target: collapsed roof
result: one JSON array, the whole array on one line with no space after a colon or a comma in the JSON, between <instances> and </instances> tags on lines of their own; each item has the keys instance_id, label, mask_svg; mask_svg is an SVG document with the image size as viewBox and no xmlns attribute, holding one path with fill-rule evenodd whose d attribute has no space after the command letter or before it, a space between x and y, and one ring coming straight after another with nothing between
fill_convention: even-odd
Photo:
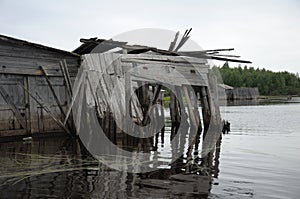
<instances>
[{"instance_id":1,"label":"collapsed roof","mask_svg":"<svg viewBox=\"0 0 300 199\"><path fill-rule=\"evenodd\" d=\"M118 48L122 50L116 51L121 53L125 51L128 54L137 54L149 52L153 52L158 54L172 56L183 56L199 58L216 60L233 62L246 63L251 63L253 62L237 59L241 56L222 54L219 53L225 51L231 51L235 48L221 49L206 50L196 51L178 51L185 43L189 38L189 34L191 29L185 31L185 33L181 39L178 44L176 48L176 43L178 38L179 32L176 33L175 38L173 42L172 41L168 50L161 49L153 47L138 45L128 45L128 42L116 41L112 40L98 39L97 37L88 39L80 39L80 42L82 42L82 45L75 49L73 52L77 54L82 55L92 53L102 53Z\"/></svg>"}]
</instances>

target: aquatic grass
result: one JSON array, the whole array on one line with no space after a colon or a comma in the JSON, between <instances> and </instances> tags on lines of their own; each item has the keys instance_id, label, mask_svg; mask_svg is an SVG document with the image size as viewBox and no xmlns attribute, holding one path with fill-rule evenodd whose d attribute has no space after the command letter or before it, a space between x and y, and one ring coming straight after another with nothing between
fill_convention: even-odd
<instances>
[{"instance_id":1,"label":"aquatic grass","mask_svg":"<svg viewBox=\"0 0 300 199\"><path fill-rule=\"evenodd\" d=\"M11 184L16 184L28 178L44 174L48 174L60 172L66 172L79 170L90 169L100 169L99 165L99 161L91 158L83 159L79 157L72 157L64 155L54 155L49 156L45 155L33 154L11 153L9 158L2 159L0 166L0 180L4 181L0 186Z\"/></svg>"},{"instance_id":2,"label":"aquatic grass","mask_svg":"<svg viewBox=\"0 0 300 199\"><path fill-rule=\"evenodd\" d=\"M83 158L79 156L71 156L63 154L49 155L32 154L20 153L10 153L8 157L3 159L0 163L0 181L0 186L9 185L14 185L24 180L29 178L47 174L63 172L69 172L83 170L111 170L111 169L105 165L112 165L116 168L135 167L152 164L154 162L150 160L140 161L135 161L130 157L119 155L114 155L106 154L108 155L97 156L97 159L91 157Z\"/></svg>"},{"instance_id":3,"label":"aquatic grass","mask_svg":"<svg viewBox=\"0 0 300 199\"><path fill-rule=\"evenodd\" d=\"M130 157L119 154L108 154L94 157L90 156L85 156L83 157L79 155L69 154L60 152L55 154L45 154L23 153L7 152L6 157L1 159L0 166L0 186L9 185L14 185L20 182L29 178L53 173L68 172L72 172L82 170L89 170L108 171L112 169L105 165L109 165L116 169L122 169L139 167L145 165L149 166L157 162L159 160L141 160L139 156L134 157ZM200 169L204 173L205 168L201 167L196 169ZM173 166L177 166L172 163L170 164Z\"/></svg>"}]
</instances>

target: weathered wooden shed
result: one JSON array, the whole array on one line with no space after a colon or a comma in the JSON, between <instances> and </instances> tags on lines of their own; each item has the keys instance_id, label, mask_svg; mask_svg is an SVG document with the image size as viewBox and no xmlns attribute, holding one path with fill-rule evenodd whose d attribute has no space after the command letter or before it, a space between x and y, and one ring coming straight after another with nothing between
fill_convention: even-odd
<instances>
[{"instance_id":1,"label":"weathered wooden shed","mask_svg":"<svg viewBox=\"0 0 300 199\"><path fill-rule=\"evenodd\" d=\"M37 44L6 36L0 34L0 137L4 136L25 135L30 135L34 133L51 132L63 129L59 124L59 120L63 119L64 113L62 113L66 108L69 97L66 77L70 77L68 81L72 82L76 76L80 63L80 56L74 53L69 52Z\"/></svg>"}]
</instances>

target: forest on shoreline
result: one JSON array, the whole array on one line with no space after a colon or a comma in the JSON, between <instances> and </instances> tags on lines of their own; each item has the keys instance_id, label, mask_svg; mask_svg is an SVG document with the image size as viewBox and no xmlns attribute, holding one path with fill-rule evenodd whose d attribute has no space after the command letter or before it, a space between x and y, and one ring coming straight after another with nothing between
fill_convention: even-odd
<instances>
[{"instance_id":1,"label":"forest on shoreline","mask_svg":"<svg viewBox=\"0 0 300 199\"><path fill-rule=\"evenodd\" d=\"M274 72L269 70L250 67L245 66L243 67L239 66L234 68L229 67L229 63L225 63L222 67L218 67L214 66L212 70L218 70L222 77L223 83L229 85L233 87L258 87L260 95L270 96L287 95L296 95L300 96L300 81L299 74L294 74L286 71L282 72Z\"/></svg>"}]
</instances>

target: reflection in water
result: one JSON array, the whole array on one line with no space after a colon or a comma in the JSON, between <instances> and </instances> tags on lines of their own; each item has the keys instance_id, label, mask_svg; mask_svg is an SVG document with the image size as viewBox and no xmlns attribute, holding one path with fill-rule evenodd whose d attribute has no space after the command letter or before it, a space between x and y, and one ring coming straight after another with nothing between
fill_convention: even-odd
<instances>
[{"instance_id":1,"label":"reflection in water","mask_svg":"<svg viewBox=\"0 0 300 199\"><path fill-rule=\"evenodd\" d=\"M166 167L156 171L146 173L136 174L113 170L100 163L91 157L85 150L78 140L65 137L53 137L49 138L36 138L30 143L24 143L20 141L5 142L0 144L0 185L1 197L6 198L34 198L38 197L69 198L126 198L130 197L139 198L151 197L152 198L180 198L184 197L193 198L207 198L210 190L213 176L218 177L219 168L218 170L220 151L220 141L216 149L216 154L213 160L213 151L206 157L200 157L196 151L192 154L192 149L188 149L185 154L170 165ZM165 129L153 138L153 147L149 148L152 157L165 160L172 159L172 151L177 150L185 150L183 144L178 143L172 146L167 138L171 137L170 126L166 125ZM188 132L174 132L181 133L179 142L188 142ZM171 150L168 154L169 147Z\"/></svg>"}]
</instances>

